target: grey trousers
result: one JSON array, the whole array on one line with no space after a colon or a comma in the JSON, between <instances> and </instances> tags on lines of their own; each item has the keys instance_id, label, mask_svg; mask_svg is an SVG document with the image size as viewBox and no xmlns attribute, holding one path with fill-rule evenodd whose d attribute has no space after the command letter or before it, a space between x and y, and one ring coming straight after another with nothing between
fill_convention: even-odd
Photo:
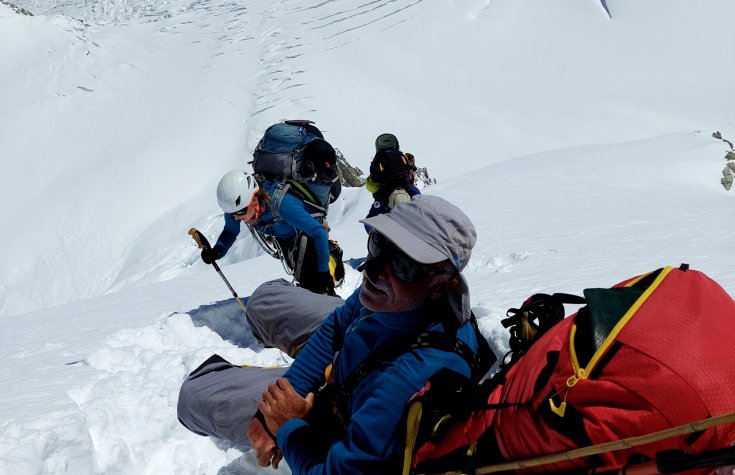
<instances>
[{"instance_id":1,"label":"grey trousers","mask_svg":"<svg viewBox=\"0 0 735 475\"><path fill-rule=\"evenodd\" d=\"M290 356L295 357L308 340L311 335L334 309L344 304L344 300L338 297L317 294L303 288L297 287L283 279L277 279L261 284L250 297L246 309L246 316L254 336L264 345L277 348Z\"/></svg>"},{"instance_id":2,"label":"grey trousers","mask_svg":"<svg viewBox=\"0 0 735 475\"><path fill-rule=\"evenodd\" d=\"M246 433L252 419L257 410L257 403L268 385L284 374L287 368L241 367L230 363L217 355L213 355L188 376L181 387L177 407L178 419L188 429L198 434L220 438L242 445L250 446ZM290 356L295 357L324 319L337 307L345 302L340 298L316 294L281 279L263 283L251 296L247 305L247 320L255 337L266 346L278 348Z\"/></svg>"},{"instance_id":3,"label":"grey trousers","mask_svg":"<svg viewBox=\"0 0 735 475\"><path fill-rule=\"evenodd\" d=\"M236 444L250 446L247 436L247 430L253 417L257 410L257 404L268 384L282 376L288 368L276 368L242 367L233 365L217 355L213 355L188 376L180 390L177 407L178 419L189 430L200 435L211 436L230 441Z\"/></svg>"}]
</instances>

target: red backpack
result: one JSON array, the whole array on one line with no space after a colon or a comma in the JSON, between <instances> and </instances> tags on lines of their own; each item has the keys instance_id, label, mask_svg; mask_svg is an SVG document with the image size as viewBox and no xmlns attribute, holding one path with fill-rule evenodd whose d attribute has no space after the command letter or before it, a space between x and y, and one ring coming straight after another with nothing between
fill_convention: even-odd
<instances>
[{"instance_id":1,"label":"red backpack","mask_svg":"<svg viewBox=\"0 0 735 475\"><path fill-rule=\"evenodd\" d=\"M423 441L414 453L412 466L415 473L464 470L472 474L475 468L507 461L517 461L652 433L735 411L735 301L715 282L702 273L683 265L678 270L669 267L622 282L609 289L585 289L586 306L549 329L503 376L486 398L484 408L475 409L466 419L451 423ZM735 440L735 424L729 423L648 444L535 467L522 473L558 472L591 467L616 467L653 459L665 449L680 449L689 454L730 447Z\"/></svg>"}]
</instances>

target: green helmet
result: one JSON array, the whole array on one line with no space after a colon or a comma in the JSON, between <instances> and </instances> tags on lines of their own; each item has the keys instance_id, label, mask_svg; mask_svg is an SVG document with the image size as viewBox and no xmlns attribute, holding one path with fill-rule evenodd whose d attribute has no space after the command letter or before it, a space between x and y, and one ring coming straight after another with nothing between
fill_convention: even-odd
<instances>
[{"instance_id":1,"label":"green helmet","mask_svg":"<svg viewBox=\"0 0 735 475\"><path fill-rule=\"evenodd\" d=\"M375 143L376 153L381 150L386 149L399 150L399 143L397 137L394 135L389 133L385 133L380 135L376 138Z\"/></svg>"}]
</instances>

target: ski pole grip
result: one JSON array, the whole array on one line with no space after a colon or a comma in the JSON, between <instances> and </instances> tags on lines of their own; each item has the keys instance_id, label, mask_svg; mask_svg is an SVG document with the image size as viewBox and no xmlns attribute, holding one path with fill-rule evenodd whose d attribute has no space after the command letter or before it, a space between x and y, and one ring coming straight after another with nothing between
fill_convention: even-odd
<instances>
[{"instance_id":1,"label":"ski pole grip","mask_svg":"<svg viewBox=\"0 0 735 475\"><path fill-rule=\"evenodd\" d=\"M196 242L199 249L210 249L211 247L208 241L204 235L199 231L195 228L191 228L188 233L194 240Z\"/></svg>"}]
</instances>

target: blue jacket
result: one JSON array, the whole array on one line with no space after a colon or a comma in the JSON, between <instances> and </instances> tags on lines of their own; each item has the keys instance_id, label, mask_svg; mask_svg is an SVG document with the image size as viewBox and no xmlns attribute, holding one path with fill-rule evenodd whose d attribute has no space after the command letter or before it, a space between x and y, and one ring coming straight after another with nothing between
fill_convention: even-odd
<instances>
[{"instance_id":1,"label":"blue jacket","mask_svg":"<svg viewBox=\"0 0 735 475\"><path fill-rule=\"evenodd\" d=\"M393 188L387 193L379 191L373 194L374 201L366 218L369 218L380 214L389 213L388 202L390 194L396 188ZM407 184L404 188L411 197L421 194L419 189L411 184ZM368 233L372 230L372 226L364 225L366 230Z\"/></svg>"},{"instance_id":2,"label":"blue jacket","mask_svg":"<svg viewBox=\"0 0 735 475\"><path fill-rule=\"evenodd\" d=\"M288 192L283 198L279 209L280 219L275 218L269 204L266 204L264 212L254 226L258 230L269 236L286 239L293 238L299 231L314 239L317 257L317 271L322 272L329 272L329 248L327 232L322 224L310 214L313 210L301 200ZM219 249L222 255L226 254L233 244L241 229L240 222L228 213L224 214L225 225L214 247ZM271 197L279 182L269 180L262 183L262 187Z\"/></svg>"},{"instance_id":3,"label":"blue jacket","mask_svg":"<svg viewBox=\"0 0 735 475\"><path fill-rule=\"evenodd\" d=\"M301 419L291 419L280 427L277 434L277 442L294 474L375 474L396 473L402 461L404 417L403 413L406 402L421 389L429 378L442 368L449 368L469 377L471 369L458 354L431 348L423 348L408 352L370 373L354 388L349 405L351 418L345 437L336 441L328 448L318 443L320 429ZM336 331L343 339L343 346L334 363L333 372L336 383L342 382L353 369L374 350L386 342L400 335L413 335L427 329L441 331L442 325L431 318L431 311L444 306L434 301L414 310L400 313L374 313L359 304L359 287L342 307L337 308L314 333L285 375L298 393L304 396L324 383L324 370L333 360L332 342ZM471 324L466 323L457 330L457 336L477 352L477 341Z\"/></svg>"}]
</instances>

